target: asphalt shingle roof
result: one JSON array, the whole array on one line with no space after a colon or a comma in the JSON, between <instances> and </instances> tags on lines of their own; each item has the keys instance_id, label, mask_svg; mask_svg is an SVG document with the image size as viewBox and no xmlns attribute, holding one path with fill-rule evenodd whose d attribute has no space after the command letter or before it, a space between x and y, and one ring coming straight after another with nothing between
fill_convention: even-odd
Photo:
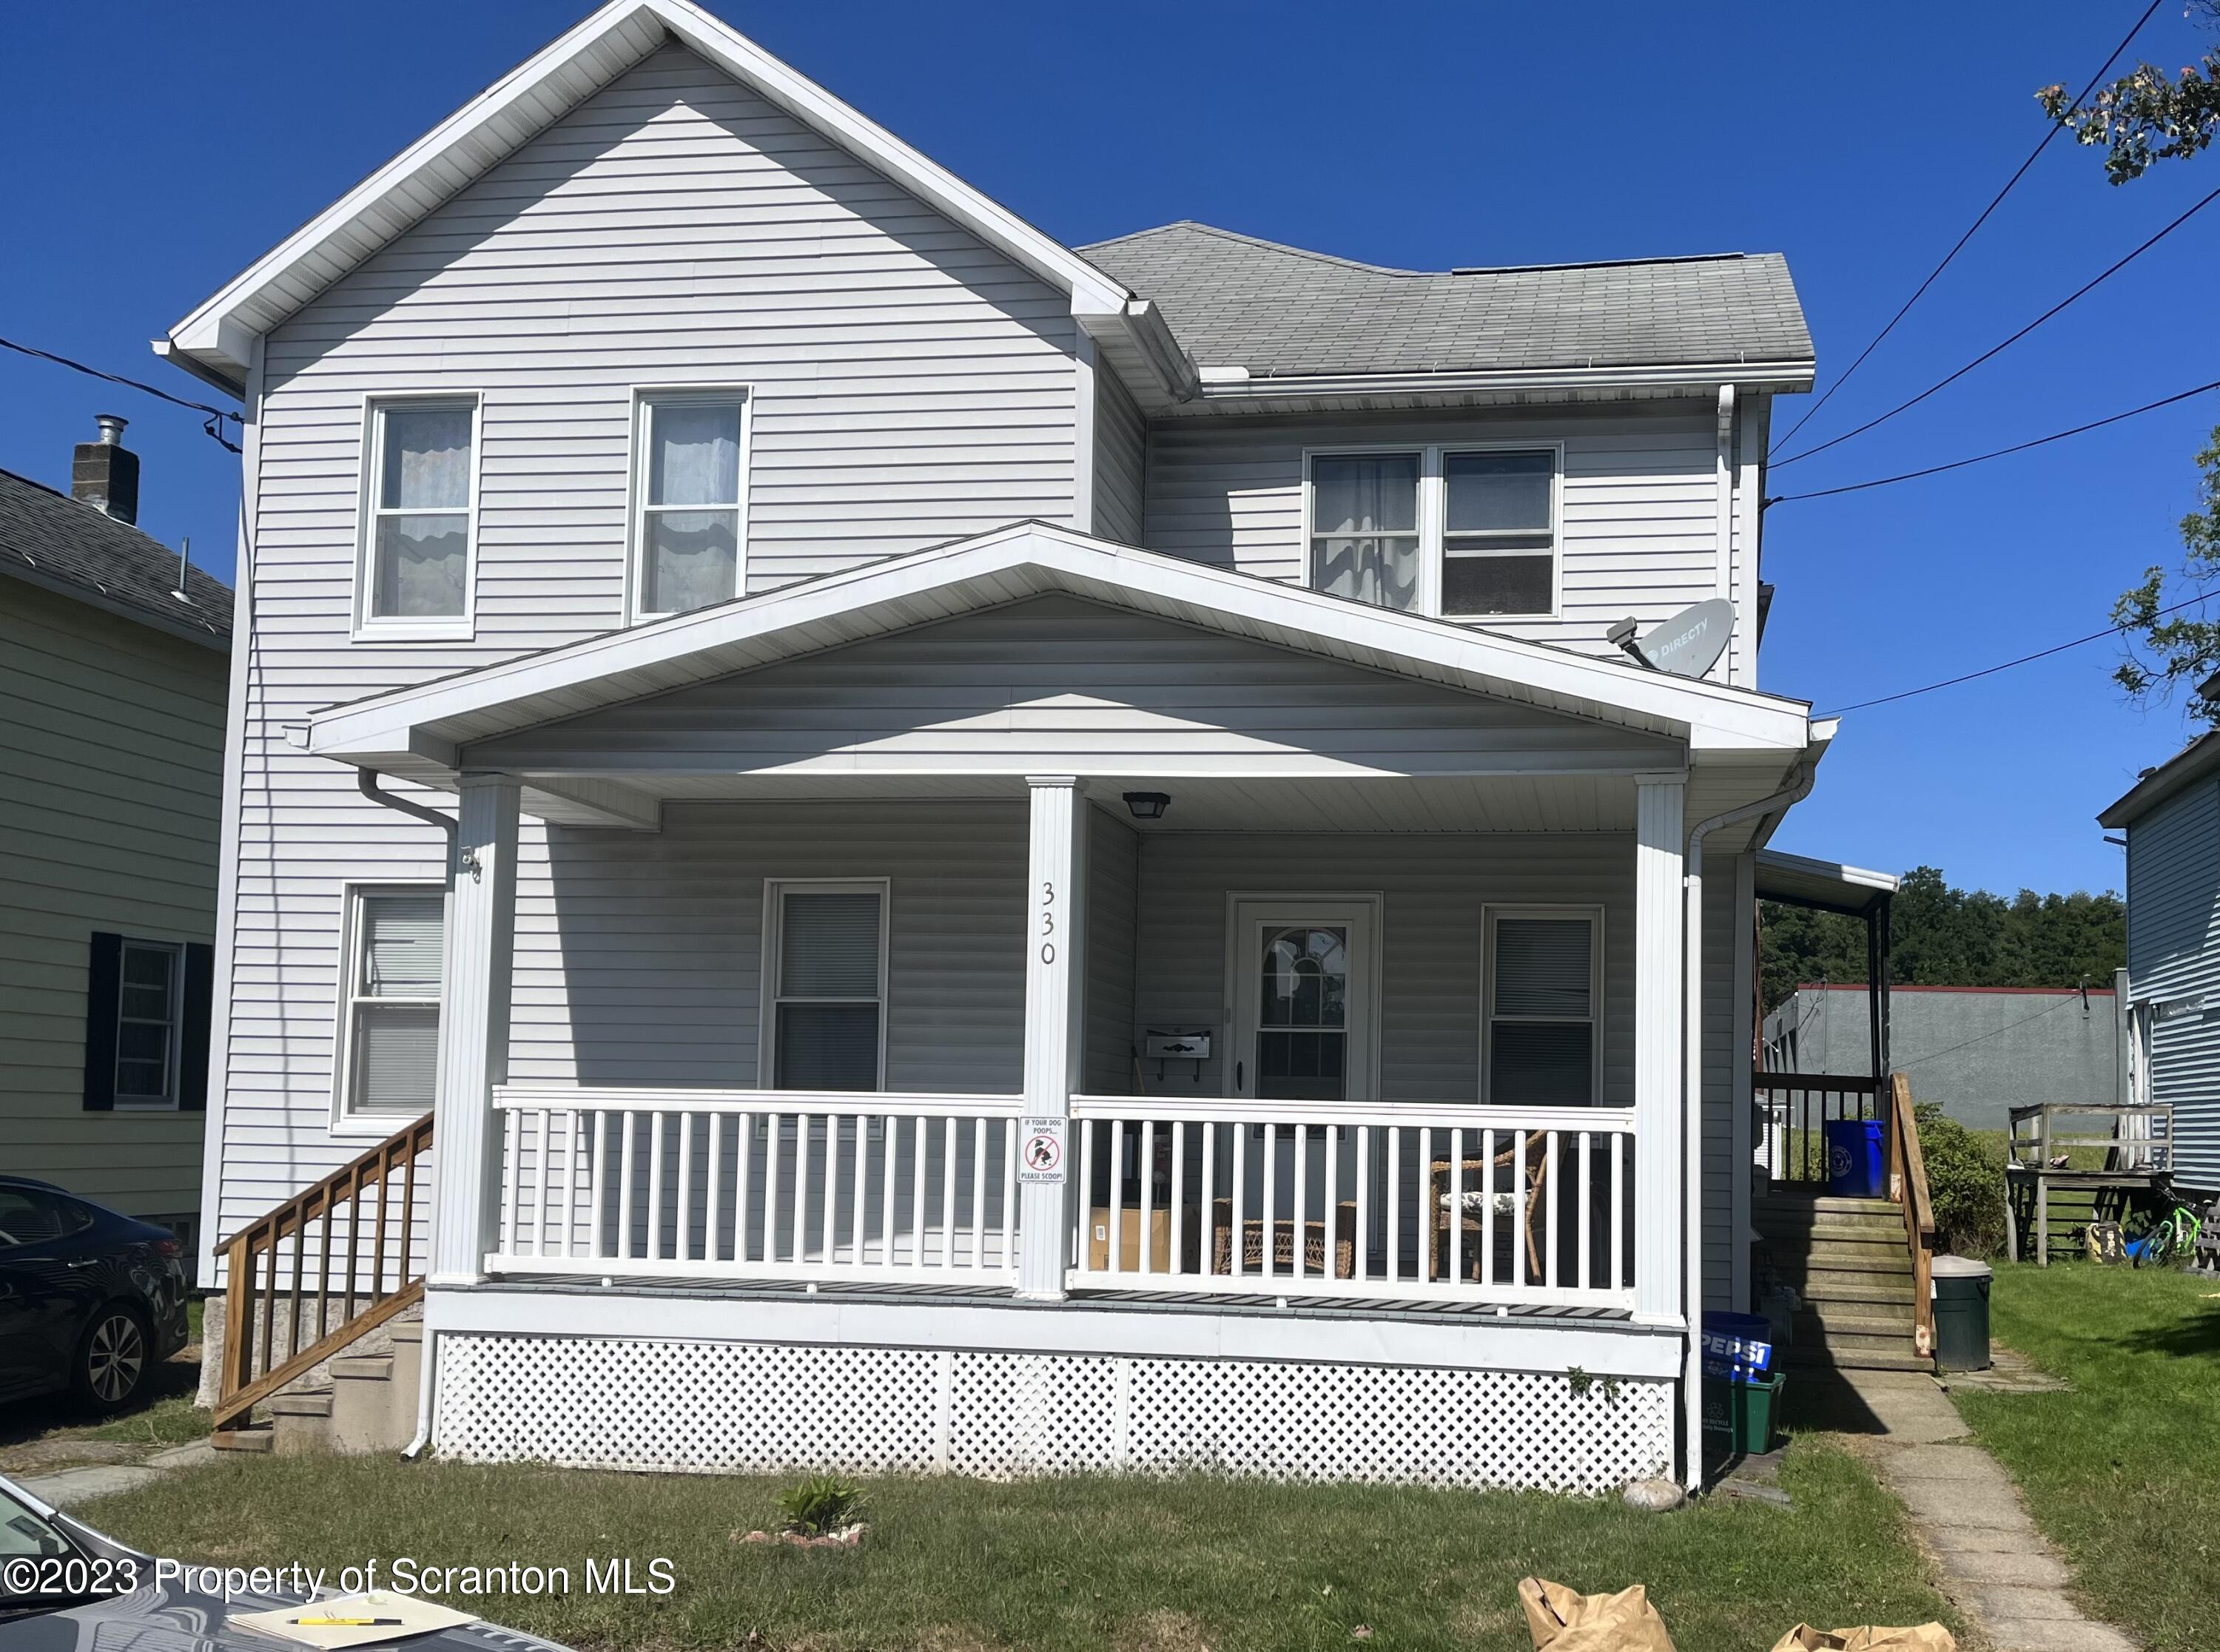
<instances>
[{"instance_id":1,"label":"asphalt shingle roof","mask_svg":"<svg viewBox=\"0 0 2220 1652\"><path fill-rule=\"evenodd\" d=\"M1239 366L1265 376L1805 361L1813 358L1812 343L1784 259L1767 253L1446 272L1409 271L1368 265L1183 221L1077 249L1109 275L1159 306L1174 335L1200 366Z\"/></svg>"},{"instance_id":2,"label":"asphalt shingle roof","mask_svg":"<svg viewBox=\"0 0 2220 1652\"><path fill-rule=\"evenodd\" d=\"M41 583L76 587L108 608L170 629L203 632L215 642L228 642L233 614L232 590L226 583L195 566L188 572L187 602L175 596L179 553L137 529L47 486L5 471L0 471L0 573L22 570L41 577Z\"/></svg>"}]
</instances>

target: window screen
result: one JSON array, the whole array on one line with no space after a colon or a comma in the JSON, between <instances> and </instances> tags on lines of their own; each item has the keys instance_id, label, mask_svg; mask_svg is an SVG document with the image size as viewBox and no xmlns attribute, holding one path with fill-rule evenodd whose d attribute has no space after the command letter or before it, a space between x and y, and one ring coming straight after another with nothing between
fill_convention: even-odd
<instances>
[{"instance_id":1,"label":"window screen","mask_svg":"<svg viewBox=\"0 0 2220 1652\"><path fill-rule=\"evenodd\" d=\"M357 901L349 1033L347 1106L350 1112L421 1114L432 1109L437 1092L440 1010L443 963L445 901L440 891L361 893Z\"/></svg>"},{"instance_id":2,"label":"window screen","mask_svg":"<svg viewBox=\"0 0 2220 1652\"><path fill-rule=\"evenodd\" d=\"M1555 608L1555 455L1550 452L1515 452L1445 453L1443 457L1444 497L1442 612L1450 615L1547 614Z\"/></svg>"},{"instance_id":3,"label":"window screen","mask_svg":"<svg viewBox=\"0 0 2220 1652\"><path fill-rule=\"evenodd\" d=\"M1494 919L1490 982L1488 1100L1494 1104L1516 1106L1591 1105L1595 1098L1594 920L1590 916L1503 916Z\"/></svg>"},{"instance_id":4,"label":"window screen","mask_svg":"<svg viewBox=\"0 0 2220 1652\"><path fill-rule=\"evenodd\" d=\"M882 892L876 889L789 889L779 892L777 994L774 1026L774 1085L781 1089L865 1091L879 1089L882 1017Z\"/></svg>"}]
</instances>

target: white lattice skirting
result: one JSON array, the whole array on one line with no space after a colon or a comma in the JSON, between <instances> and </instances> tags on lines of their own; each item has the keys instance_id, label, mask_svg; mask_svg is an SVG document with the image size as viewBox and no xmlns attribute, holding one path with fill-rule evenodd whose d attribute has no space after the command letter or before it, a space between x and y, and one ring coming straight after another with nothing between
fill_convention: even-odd
<instances>
[{"instance_id":1,"label":"white lattice skirting","mask_svg":"<svg viewBox=\"0 0 2220 1652\"><path fill-rule=\"evenodd\" d=\"M795 1468L957 1472L987 1477L1101 1470L1203 1470L1282 1479L1520 1487L1595 1493L1670 1470L1674 1425L1672 1383L1628 1379L1575 1395L1563 1374L1239 1361L801 1346L722 1342L450 1334L439 1342L435 1445L443 1454L477 1462L528 1460L619 1469L730 1472Z\"/></svg>"}]
</instances>

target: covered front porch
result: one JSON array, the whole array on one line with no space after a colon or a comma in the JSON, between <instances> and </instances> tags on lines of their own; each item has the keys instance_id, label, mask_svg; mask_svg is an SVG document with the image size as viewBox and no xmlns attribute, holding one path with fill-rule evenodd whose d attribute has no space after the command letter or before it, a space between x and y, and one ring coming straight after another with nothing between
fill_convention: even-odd
<instances>
[{"instance_id":1,"label":"covered front porch","mask_svg":"<svg viewBox=\"0 0 2220 1652\"><path fill-rule=\"evenodd\" d=\"M1028 532L660 624L326 715L313 749L459 795L446 927L427 1322L440 1337L436 1438L466 1454L555 1456L514 1398L527 1370L577 1395L576 1436L618 1426L589 1392L610 1381L683 1408L710 1391L669 1368L742 1372L764 1406L663 1456L664 1466L775 1450L820 1363L927 1384L933 1461L1001 1470L1088 1462L1090 1430L1116 1434L1120 1462L1187 1462L1207 1436L1233 1465L1277 1462L1252 1426L1238 1449L1211 1431L1232 1385L1291 1416L1340 1383L1360 1412L1464 1445L1475 1478L1531 1483L1554 1429L1576 1483L1664 1466L1674 1427L1693 1438L1692 1326L1706 1274L1728 1247L1751 844L1794 796L1821 749L1800 708L1051 533ZM835 1458L882 1462L870 1419L847 1419ZM1376 1443L1349 1461L1436 1479ZM1328 1461L1355 1421L1324 1418L1308 1437ZM1567 1371L1593 1373L1626 1407L1569 1393ZM1101 1381L1107 1409L1043 1398Z\"/></svg>"}]
</instances>

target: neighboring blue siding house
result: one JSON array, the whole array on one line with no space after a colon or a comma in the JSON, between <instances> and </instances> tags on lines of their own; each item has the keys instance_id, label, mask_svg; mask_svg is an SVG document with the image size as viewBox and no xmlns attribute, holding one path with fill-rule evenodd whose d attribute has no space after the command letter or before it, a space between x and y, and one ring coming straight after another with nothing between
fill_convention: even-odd
<instances>
[{"instance_id":1,"label":"neighboring blue siding house","mask_svg":"<svg viewBox=\"0 0 2220 1652\"><path fill-rule=\"evenodd\" d=\"M2129 951L2132 1025L2137 1044L2147 1052L2148 1099L2173 1107L2177 1188L2220 1194L2220 732L2204 733L2161 767L2145 771L2136 787L2098 817L2104 826L2126 830Z\"/></svg>"}]
</instances>

